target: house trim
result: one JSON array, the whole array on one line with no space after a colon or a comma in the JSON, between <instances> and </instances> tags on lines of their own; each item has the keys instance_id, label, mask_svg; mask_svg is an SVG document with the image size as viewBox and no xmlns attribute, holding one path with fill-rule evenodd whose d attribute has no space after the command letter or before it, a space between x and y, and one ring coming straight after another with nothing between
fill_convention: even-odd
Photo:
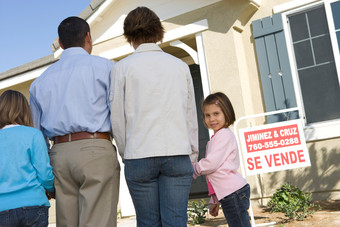
<instances>
[{"instance_id":1,"label":"house trim","mask_svg":"<svg viewBox=\"0 0 340 227\"><path fill-rule=\"evenodd\" d=\"M291 10L305 5L312 4L310 3L321 1L319 0L300 0L298 1L294 0L283 4L278 5L274 7L273 8L273 14L281 13L286 11Z\"/></svg>"},{"instance_id":2,"label":"house trim","mask_svg":"<svg viewBox=\"0 0 340 227\"><path fill-rule=\"evenodd\" d=\"M195 34L204 31L208 29L208 23L206 19L200 21L198 21L194 23L183 26L165 33L164 36L163 43L167 42L171 42L179 39L186 36ZM132 53L134 50L132 46L128 44L125 45L117 48L115 48L105 52L100 53L99 56L104 57L110 59L115 59Z\"/></svg>"},{"instance_id":3,"label":"house trim","mask_svg":"<svg viewBox=\"0 0 340 227\"><path fill-rule=\"evenodd\" d=\"M0 90L3 89L22 83L35 79L43 73L50 65L46 65L48 66L44 66L31 71L26 72L22 74L11 77L7 79L1 81L0 88Z\"/></svg>"}]
</instances>

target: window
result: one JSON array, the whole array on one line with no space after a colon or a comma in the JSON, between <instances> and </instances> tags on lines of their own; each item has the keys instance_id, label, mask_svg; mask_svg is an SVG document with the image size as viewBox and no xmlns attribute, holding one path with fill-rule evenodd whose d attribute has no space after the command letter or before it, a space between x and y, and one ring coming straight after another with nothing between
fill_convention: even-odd
<instances>
[{"instance_id":1,"label":"window","mask_svg":"<svg viewBox=\"0 0 340 227\"><path fill-rule=\"evenodd\" d=\"M340 50L340 18L340 2L338 1L334 2L333 2L330 4L332 12L333 19L334 23L334 27L336 35L338 47L339 52Z\"/></svg>"},{"instance_id":2,"label":"window","mask_svg":"<svg viewBox=\"0 0 340 227\"><path fill-rule=\"evenodd\" d=\"M266 112L296 107L300 109L299 114L292 112L285 115L271 116L267 118L267 123L303 117L306 140L310 141L331 138L340 137L340 53L340 0L313 0L297 1L296 0L273 7L275 14L252 22L253 37L255 42L256 54Z\"/></svg>"},{"instance_id":3,"label":"window","mask_svg":"<svg viewBox=\"0 0 340 227\"><path fill-rule=\"evenodd\" d=\"M289 36L288 40L288 49L291 47L293 55L290 59L295 67L295 72L299 86L301 96L300 98L304 112L305 120L307 125L334 120L340 120L340 93L339 78L340 74L339 55L340 31L340 1L321 1L319 3L304 7L285 14L287 19Z\"/></svg>"}]
</instances>

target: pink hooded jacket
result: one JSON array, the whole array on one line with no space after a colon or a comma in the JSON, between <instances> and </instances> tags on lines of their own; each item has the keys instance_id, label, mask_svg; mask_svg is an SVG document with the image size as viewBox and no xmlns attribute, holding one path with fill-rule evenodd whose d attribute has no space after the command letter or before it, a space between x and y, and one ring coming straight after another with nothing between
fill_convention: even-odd
<instances>
[{"instance_id":1,"label":"pink hooded jacket","mask_svg":"<svg viewBox=\"0 0 340 227\"><path fill-rule=\"evenodd\" d=\"M194 178L200 175L206 175L215 193L212 197L210 203L216 203L220 200L241 188L247 184L247 182L237 170L238 170L240 162L238 149L237 142L235 136L232 131L228 128L223 128L216 132L215 134L208 143L206 151L206 157L201 159L200 161L193 164L194 172Z\"/></svg>"}]
</instances>

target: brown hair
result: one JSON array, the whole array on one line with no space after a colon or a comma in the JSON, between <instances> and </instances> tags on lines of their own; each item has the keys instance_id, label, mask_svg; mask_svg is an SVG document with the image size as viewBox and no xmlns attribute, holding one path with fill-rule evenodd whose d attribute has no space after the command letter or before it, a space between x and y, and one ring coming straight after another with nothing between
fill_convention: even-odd
<instances>
[{"instance_id":1,"label":"brown hair","mask_svg":"<svg viewBox=\"0 0 340 227\"><path fill-rule=\"evenodd\" d=\"M162 41L164 34L164 29L159 18L153 11L146 7L138 7L131 11L127 16L124 21L124 32L123 34L128 42L137 44L148 43L157 43L158 41Z\"/></svg>"},{"instance_id":2,"label":"brown hair","mask_svg":"<svg viewBox=\"0 0 340 227\"><path fill-rule=\"evenodd\" d=\"M27 100L23 94L17 91L12 90L8 90L4 92L3 92L0 97L0 128L2 128L7 125L10 124L18 124L28 126L33 126L33 122L30 108Z\"/></svg>"},{"instance_id":3,"label":"brown hair","mask_svg":"<svg viewBox=\"0 0 340 227\"><path fill-rule=\"evenodd\" d=\"M225 119L225 124L224 128L227 128L234 123L236 119L234 110L232 105L229 99L224 93L220 92L216 92L216 93L211 94L204 99L206 100L203 100L201 108L204 113L204 108L208 105L214 104L219 106L221 109L224 115ZM205 120L204 122L204 123L207 128L209 127L205 124Z\"/></svg>"}]
</instances>

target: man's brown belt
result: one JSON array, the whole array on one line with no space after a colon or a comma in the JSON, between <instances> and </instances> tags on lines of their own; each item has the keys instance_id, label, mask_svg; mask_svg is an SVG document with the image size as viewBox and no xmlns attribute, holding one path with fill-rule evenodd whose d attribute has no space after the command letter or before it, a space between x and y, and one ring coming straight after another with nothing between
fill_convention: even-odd
<instances>
[{"instance_id":1,"label":"man's brown belt","mask_svg":"<svg viewBox=\"0 0 340 227\"><path fill-rule=\"evenodd\" d=\"M89 139L106 139L110 141L112 141L108 132L97 132L93 133L87 132L77 132L75 133L67 134L63 136L57 136L53 138L53 140L55 144L60 143L69 142L78 140Z\"/></svg>"}]
</instances>

